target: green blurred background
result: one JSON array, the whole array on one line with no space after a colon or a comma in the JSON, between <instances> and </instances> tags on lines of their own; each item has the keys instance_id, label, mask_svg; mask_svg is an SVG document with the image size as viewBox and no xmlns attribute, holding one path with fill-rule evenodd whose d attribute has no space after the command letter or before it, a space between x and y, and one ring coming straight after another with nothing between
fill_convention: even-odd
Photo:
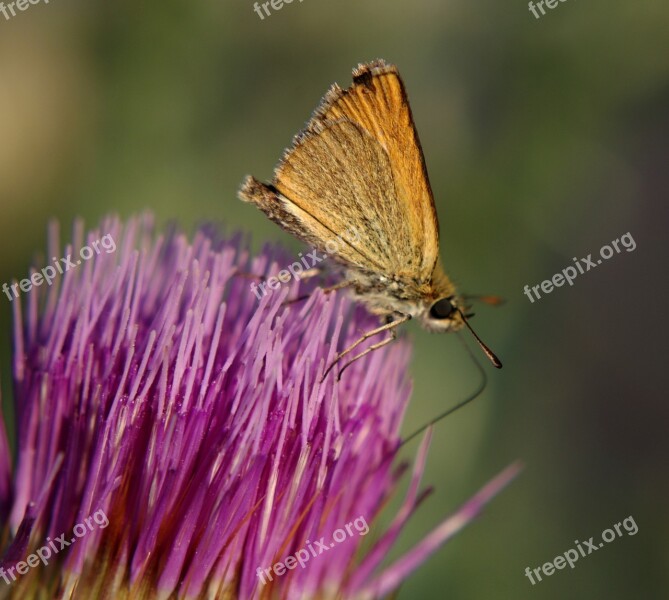
<instances>
[{"instance_id":1,"label":"green blurred background","mask_svg":"<svg viewBox=\"0 0 669 600\"><path fill-rule=\"evenodd\" d=\"M437 201L445 266L464 291L500 294L509 300L502 308L479 307L473 324L506 364L500 373L485 364L491 382L481 398L437 426L424 481L436 487L403 536L395 556L409 547L499 470L519 457L526 465L523 473L478 520L423 565L402 588L398 598L515 599L667 598L669 586L667 347L667 242L669 174L669 5L664 1L616 2L566 0L537 21L523 0L518 2L297 0L261 21L249 0L184 2L70 2L51 0L0 24L0 283L24 277L36 251L44 249L47 220L57 216L66 231L77 214L93 225L108 211L127 215L149 208L164 222L174 218L188 228L207 219L252 232L255 246L274 239L297 251L301 246L252 207L236 200L236 188L246 172L268 180L277 158L334 80L347 87L353 65L379 57L398 64L407 85ZM415 326L406 328L415 345L413 362L414 394L405 425L407 434L477 386L478 374L455 336L430 335ZM629 231L638 245L532 305L522 291ZM621 538L533 587L523 573L542 564L632 514L639 534ZM0 298L2 386L5 410L10 403L11 303Z\"/></svg>"}]
</instances>

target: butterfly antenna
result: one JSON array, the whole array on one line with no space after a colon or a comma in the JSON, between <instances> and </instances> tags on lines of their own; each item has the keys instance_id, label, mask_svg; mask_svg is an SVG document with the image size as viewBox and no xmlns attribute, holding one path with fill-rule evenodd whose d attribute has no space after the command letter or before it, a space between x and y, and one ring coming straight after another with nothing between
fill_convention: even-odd
<instances>
[{"instance_id":1,"label":"butterfly antenna","mask_svg":"<svg viewBox=\"0 0 669 600\"><path fill-rule=\"evenodd\" d=\"M482 349L493 365L497 368L502 368L502 364L499 359L481 339L476 333L471 326L465 316L459 308L456 309L462 318L464 323L475 338L478 343Z\"/></svg>"},{"instance_id":2,"label":"butterfly antenna","mask_svg":"<svg viewBox=\"0 0 669 600\"><path fill-rule=\"evenodd\" d=\"M472 394L428 422L415 431L401 442L400 447L407 443L426 429L435 424L444 418L452 414L478 397L483 392L487 385L487 375L485 370L464 340L458 332L458 337L463 344L469 356L479 372L480 378L479 386Z\"/></svg>"}]
</instances>

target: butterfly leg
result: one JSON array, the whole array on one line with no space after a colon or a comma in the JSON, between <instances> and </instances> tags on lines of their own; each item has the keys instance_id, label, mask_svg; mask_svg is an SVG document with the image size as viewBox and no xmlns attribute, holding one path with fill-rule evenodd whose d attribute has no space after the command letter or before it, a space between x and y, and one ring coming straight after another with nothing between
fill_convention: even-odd
<instances>
[{"instance_id":1,"label":"butterfly leg","mask_svg":"<svg viewBox=\"0 0 669 600\"><path fill-rule=\"evenodd\" d=\"M335 360L328 366L321 380L322 382L330 371L339 361L367 339L385 331L390 331L390 336L384 340L373 345L354 357L346 363L339 373L338 380L340 380L344 370L354 362L363 357L371 352L388 344L395 340L397 335L396 328L403 323L411 319L411 315L396 313L393 315L388 315L386 324L369 331L364 334L350 346L336 356Z\"/></svg>"},{"instance_id":2,"label":"butterfly leg","mask_svg":"<svg viewBox=\"0 0 669 600\"><path fill-rule=\"evenodd\" d=\"M323 293L327 294L340 289L350 286L352 282L346 281L342 281L332 286L322 289ZM309 298L310 294L306 294L293 299L285 301L283 304L286 305L292 304Z\"/></svg>"},{"instance_id":3,"label":"butterfly leg","mask_svg":"<svg viewBox=\"0 0 669 600\"><path fill-rule=\"evenodd\" d=\"M319 275L325 271L321 268L317 267L313 267L299 274L298 279L301 280L306 280Z\"/></svg>"},{"instance_id":4,"label":"butterfly leg","mask_svg":"<svg viewBox=\"0 0 669 600\"><path fill-rule=\"evenodd\" d=\"M266 281L268 277L263 275L241 271L239 269L235 269L232 276L236 276L248 279L252 279L260 281ZM318 267L313 267L301 273L298 278L300 280L306 280L314 277L322 273L324 270Z\"/></svg>"}]
</instances>

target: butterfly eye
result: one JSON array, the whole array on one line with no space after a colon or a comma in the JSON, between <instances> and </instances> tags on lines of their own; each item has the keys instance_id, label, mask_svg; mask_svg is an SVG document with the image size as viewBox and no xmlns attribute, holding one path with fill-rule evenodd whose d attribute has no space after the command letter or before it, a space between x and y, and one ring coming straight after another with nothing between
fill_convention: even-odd
<instances>
[{"instance_id":1,"label":"butterfly eye","mask_svg":"<svg viewBox=\"0 0 669 600\"><path fill-rule=\"evenodd\" d=\"M451 298L444 298L439 300L433 304L430 310L430 317L434 319L445 319L450 318L454 311L456 310L450 299Z\"/></svg>"}]
</instances>

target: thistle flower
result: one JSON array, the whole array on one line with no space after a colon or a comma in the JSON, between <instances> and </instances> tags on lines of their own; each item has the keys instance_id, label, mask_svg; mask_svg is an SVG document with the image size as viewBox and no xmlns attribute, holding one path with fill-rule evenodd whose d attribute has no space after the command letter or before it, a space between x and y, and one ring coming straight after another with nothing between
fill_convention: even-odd
<instances>
[{"instance_id":1,"label":"thistle flower","mask_svg":"<svg viewBox=\"0 0 669 600\"><path fill-rule=\"evenodd\" d=\"M114 251L102 252L67 271L49 286L42 285L12 303L15 314L14 380L17 418L17 461L12 477L7 440L0 421L0 544L5 544L0 569L2 598L377 598L391 592L414 568L470 519L513 473L506 471L395 564L378 573L377 568L425 494L419 490L430 434L420 446L405 501L387 532L374 531L373 521L396 486L403 470L393 465L400 442L399 431L411 389L407 378L408 344L402 340L351 365L341 382L321 375L340 349L375 324L372 317L342 296L323 294L314 283L295 282L256 301L244 273L273 274L289 257L270 247L252 259L241 237L222 239L210 228L200 228L191 244L177 229L155 235L152 219L146 215L123 224L111 217L85 237L81 223L75 225L73 243L60 250L56 225L51 227L49 256L70 256L104 236L114 241ZM304 565L271 569L288 556L302 556ZM364 524L377 541L360 556ZM301 304L285 304L286 298L299 292L312 294Z\"/></svg>"}]
</instances>

